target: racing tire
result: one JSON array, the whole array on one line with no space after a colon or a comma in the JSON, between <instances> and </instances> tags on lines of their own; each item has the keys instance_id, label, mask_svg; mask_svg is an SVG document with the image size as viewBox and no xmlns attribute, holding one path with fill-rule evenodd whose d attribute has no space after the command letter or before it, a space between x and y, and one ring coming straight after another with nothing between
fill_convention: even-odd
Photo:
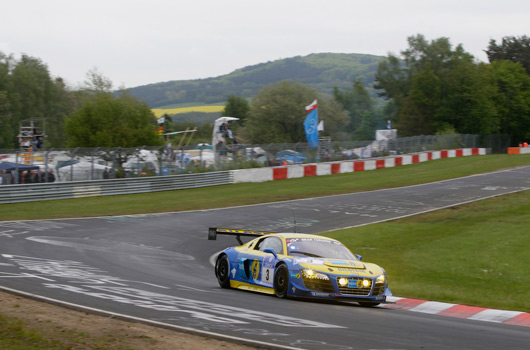
<instances>
[{"instance_id":1,"label":"racing tire","mask_svg":"<svg viewBox=\"0 0 530 350\"><path fill-rule=\"evenodd\" d=\"M274 291L276 296L280 298L286 298L287 296L289 284L289 274L287 266L284 264L282 264L277 267L274 277Z\"/></svg>"},{"instance_id":2,"label":"racing tire","mask_svg":"<svg viewBox=\"0 0 530 350\"><path fill-rule=\"evenodd\" d=\"M380 304L379 302L357 302L361 305L359 306L366 307L374 307Z\"/></svg>"},{"instance_id":3,"label":"racing tire","mask_svg":"<svg viewBox=\"0 0 530 350\"><path fill-rule=\"evenodd\" d=\"M230 264L227 256L226 255L222 255L217 259L216 264L215 270L216 276L218 280L219 285L223 288L230 288Z\"/></svg>"}]
</instances>

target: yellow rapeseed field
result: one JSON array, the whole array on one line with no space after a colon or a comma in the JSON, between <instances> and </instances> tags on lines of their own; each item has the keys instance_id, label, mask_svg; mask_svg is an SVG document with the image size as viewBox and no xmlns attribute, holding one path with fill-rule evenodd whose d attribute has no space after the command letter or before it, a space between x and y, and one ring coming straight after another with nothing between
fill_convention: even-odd
<instances>
[{"instance_id":1,"label":"yellow rapeseed field","mask_svg":"<svg viewBox=\"0 0 530 350\"><path fill-rule=\"evenodd\" d=\"M178 114L192 112L202 112L211 113L224 111L223 110L225 106L221 105L208 105L204 106L184 107L179 108L165 109L152 109L153 112L158 119L163 115L166 114L170 115L174 114Z\"/></svg>"}]
</instances>

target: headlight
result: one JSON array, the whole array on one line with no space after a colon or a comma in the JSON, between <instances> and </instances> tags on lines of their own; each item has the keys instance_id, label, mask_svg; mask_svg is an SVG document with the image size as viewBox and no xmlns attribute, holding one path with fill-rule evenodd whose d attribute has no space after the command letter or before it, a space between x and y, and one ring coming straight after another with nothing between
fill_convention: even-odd
<instances>
[{"instance_id":1,"label":"headlight","mask_svg":"<svg viewBox=\"0 0 530 350\"><path fill-rule=\"evenodd\" d=\"M304 278L312 279L316 279L329 280L329 277L326 275L322 273L320 273L310 269L303 269L302 272Z\"/></svg>"},{"instance_id":2,"label":"headlight","mask_svg":"<svg viewBox=\"0 0 530 350\"><path fill-rule=\"evenodd\" d=\"M342 287L346 286L347 284L348 286L348 280L349 279L345 278L342 277L338 279L338 284Z\"/></svg>"},{"instance_id":3,"label":"headlight","mask_svg":"<svg viewBox=\"0 0 530 350\"><path fill-rule=\"evenodd\" d=\"M383 274L379 276L376 279L376 284L384 284L386 280L386 276Z\"/></svg>"},{"instance_id":4,"label":"headlight","mask_svg":"<svg viewBox=\"0 0 530 350\"><path fill-rule=\"evenodd\" d=\"M371 285L371 280L367 279L363 279L362 282L362 287L365 288L369 288Z\"/></svg>"}]
</instances>

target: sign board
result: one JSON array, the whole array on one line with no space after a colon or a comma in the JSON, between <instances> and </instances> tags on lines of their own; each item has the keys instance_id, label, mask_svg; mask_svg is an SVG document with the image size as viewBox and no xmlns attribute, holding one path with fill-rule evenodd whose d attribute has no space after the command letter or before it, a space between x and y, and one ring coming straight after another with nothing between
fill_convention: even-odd
<instances>
[{"instance_id":1,"label":"sign board","mask_svg":"<svg viewBox=\"0 0 530 350\"><path fill-rule=\"evenodd\" d=\"M397 137L397 129L384 129L380 130L376 130L376 140L379 141L385 140L396 139Z\"/></svg>"}]
</instances>

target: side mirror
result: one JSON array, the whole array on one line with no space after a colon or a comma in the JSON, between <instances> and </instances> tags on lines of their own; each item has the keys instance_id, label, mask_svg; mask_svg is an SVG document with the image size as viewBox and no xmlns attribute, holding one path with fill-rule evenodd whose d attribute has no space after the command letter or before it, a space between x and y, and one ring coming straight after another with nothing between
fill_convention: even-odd
<instances>
[{"instance_id":1,"label":"side mirror","mask_svg":"<svg viewBox=\"0 0 530 350\"><path fill-rule=\"evenodd\" d=\"M357 254L355 254L355 256L360 262L362 260L362 256Z\"/></svg>"},{"instance_id":2,"label":"side mirror","mask_svg":"<svg viewBox=\"0 0 530 350\"><path fill-rule=\"evenodd\" d=\"M278 258L277 254L275 253L274 249L270 248L268 248L264 250L265 253L269 253L273 255L274 255L275 258Z\"/></svg>"}]
</instances>

